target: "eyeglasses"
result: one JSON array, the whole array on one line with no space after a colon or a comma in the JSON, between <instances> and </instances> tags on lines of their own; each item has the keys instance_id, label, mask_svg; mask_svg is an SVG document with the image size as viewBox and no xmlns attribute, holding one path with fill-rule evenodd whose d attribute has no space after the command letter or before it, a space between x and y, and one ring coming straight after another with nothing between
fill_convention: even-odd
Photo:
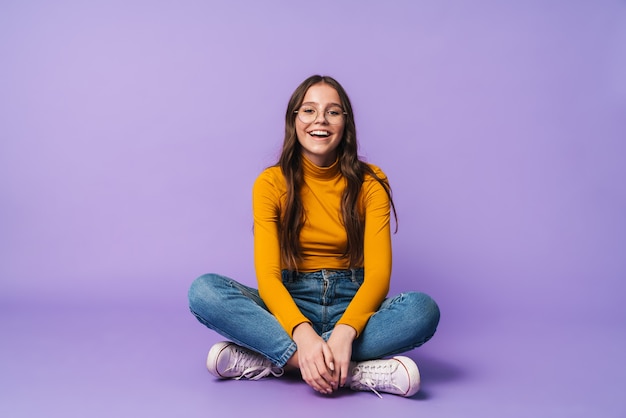
<instances>
[{"instance_id":1,"label":"eyeglasses","mask_svg":"<svg viewBox=\"0 0 626 418\"><path fill-rule=\"evenodd\" d=\"M303 123L307 124L312 123L317 119L318 115L318 111L314 106L305 105L294 111L298 116L299 120ZM343 120L345 114L346 116L348 112L344 112L342 108L338 107L332 107L324 111L325 120L332 125L340 124Z\"/></svg>"}]
</instances>

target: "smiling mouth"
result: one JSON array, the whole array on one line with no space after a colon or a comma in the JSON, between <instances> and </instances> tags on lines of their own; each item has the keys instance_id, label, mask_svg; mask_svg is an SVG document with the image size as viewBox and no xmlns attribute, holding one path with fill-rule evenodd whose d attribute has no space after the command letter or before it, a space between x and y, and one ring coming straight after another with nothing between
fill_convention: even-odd
<instances>
[{"instance_id":1,"label":"smiling mouth","mask_svg":"<svg viewBox=\"0 0 626 418\"><path fill-rule=\"evenodd\" d=\"M310 131L309 134L310 135L314 137L321 138L325 138L330 136L330 134L328 131L322 130L313 130L315 131Z\"/></svg>"}]
</instances>

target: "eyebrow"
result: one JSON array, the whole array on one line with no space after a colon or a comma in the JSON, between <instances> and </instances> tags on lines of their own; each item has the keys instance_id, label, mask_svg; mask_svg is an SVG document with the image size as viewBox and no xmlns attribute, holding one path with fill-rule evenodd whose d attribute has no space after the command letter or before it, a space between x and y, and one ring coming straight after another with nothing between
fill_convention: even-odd
<instances>
[{"instance_id":1,"label":"eyebrow","mask_svg":"<svg viewBox=\"0 0 626 418\"><path fill-rule=\"evenodd\" d=\"M317 105L320 103L314 102L303 102L302 105ZM329 103L327 107L329 107L333 106L342 107L342 105L337 103L332 102L334 103Z\"/></svg>"}]
</instances>

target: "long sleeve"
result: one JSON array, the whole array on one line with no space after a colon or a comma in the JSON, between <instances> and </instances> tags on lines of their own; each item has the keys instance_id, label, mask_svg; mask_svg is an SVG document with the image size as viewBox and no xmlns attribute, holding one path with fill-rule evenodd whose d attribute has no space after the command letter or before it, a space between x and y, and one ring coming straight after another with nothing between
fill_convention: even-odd
<instances>
[{"instance_id":1,"label":"long sleeve","mask_svg":"<svg viewBox=\"0 0 626 418\"><path fill-rule=\"evenodd\" d=\"M300 311L282 282L280 248L278 232L278 225L280 214L281 198L286 194L283 186L284 180L278 168L270 168L262 173L257 179L253 188L254 247L254 260L260 296L270 311L276 318L290 336L297 325L308 320Z\"/></svg>"},{"instance_id":2,"label":"long sleeve","mask_svg":"<svg viewBox=\"0 0 626 418\"><path fill-rule=\"evenodd\" d=\"M388 195L382 186L371 177L363 186L362 205L363 203L365 211L364 250L364 281L338 323L352 326L359 336L371 315L374 314L388 294L391 274L392 260L390 225L390 203ZM382 172L373 167L379 177L385 178Z\"/></svg>"}]
</instances>

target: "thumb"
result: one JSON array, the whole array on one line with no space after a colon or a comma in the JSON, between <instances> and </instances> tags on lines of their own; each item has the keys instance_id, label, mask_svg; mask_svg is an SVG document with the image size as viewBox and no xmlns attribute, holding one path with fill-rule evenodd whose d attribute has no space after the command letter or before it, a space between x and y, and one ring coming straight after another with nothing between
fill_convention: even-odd
<instances>
[{"instance_id":1,"label":"thumb","mask_svg":"<svg viewBox=\"0 0 626 418\"><path fill-rule=\"evenodd\" d=\"M330 348L327 344L323 344L323 352L325 361L327 368L332 372L336 371L335 370L334 359L333 354Z\"/></svg>"}]
</instances>

